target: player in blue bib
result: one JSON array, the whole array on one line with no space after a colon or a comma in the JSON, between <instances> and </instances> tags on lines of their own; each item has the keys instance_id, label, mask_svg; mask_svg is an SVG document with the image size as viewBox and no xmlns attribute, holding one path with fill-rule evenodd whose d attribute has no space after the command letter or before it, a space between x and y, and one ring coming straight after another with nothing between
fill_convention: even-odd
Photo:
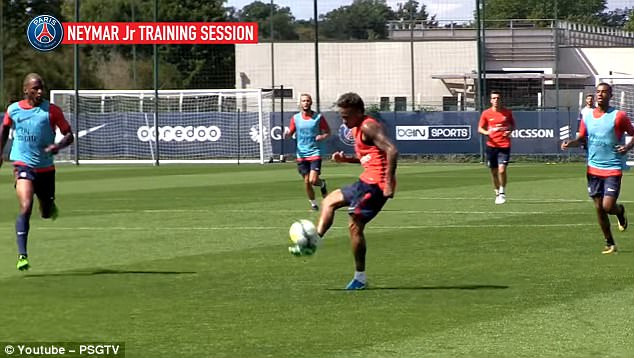
<instances>
[{"instance_id":1,"label":"player in blue bib","mask_svg":"<svg viewBox=\"0 0 634 358\"><path fill-rule=\"evenodd\" d=\"M319 186L323 197L327 196L327 189L325 180L320 179L322 158L325 153L323 144L330 134L330 129L326 120L321 114L317 113L312 110L312 98L310 94L304 93L300 95L300 107L301 111L295 114L291 119L289 127L289 131L286 135L287 138L295 134L296 136L296 159L299 173L302 177L304 182L305 188L312 210L317 211L319 208L315 200L315 194L312 186Z\"/></svg>"},{"instance_id":2,"label":"player in blue bib","mask_svg":"<svg viewBox=\"0 0 634 358\"><path fill-rule=\"evenodd\" d=\"M593 199L599 223L605 239L606 245L602 254L612 254L618 251L610 227L609 215L616 215L619 231L626 231L628 223L624 205L617 203L621 188L621 181L626 159L626 153L634 147L634 141L625 142L624 133L634 136L634 128L630 120L625 112L617 110L609 105L612 94L612 87L606 83L599 83L596 89L596 95L597 107L583 114L579 124L579 132L574 140L562 142L561 148L577 147L586 142L587 150L587 179L589 196Z\"/></svg>"},{"instance_id":3,"label":"player in blue bib","mask_svg":"<svg viewBox=\"0 0 634 358\"><path fill-rule=\"evenodd\" d=\"M59 150L71 144L74 139L70 125L65 119L62 110L43 98L44 83L40 75L31 72L24 78L23 87L25 99L10 105L5 114L0 130L0 167L4 154L4 149L9 137L9 133L13 131L13 139L9 159L14 163L15 187L19 203L19 214L16 220L16 240L18 248L18 257L17 268L22 271L30 268L27 251L27 241L34 195L38 197L41 217L55 219L57 215L57 208L55 204L55 169L53 157ZM59 142L55 143L57 128L63 136Z\"/></svg>"}]
</instances>

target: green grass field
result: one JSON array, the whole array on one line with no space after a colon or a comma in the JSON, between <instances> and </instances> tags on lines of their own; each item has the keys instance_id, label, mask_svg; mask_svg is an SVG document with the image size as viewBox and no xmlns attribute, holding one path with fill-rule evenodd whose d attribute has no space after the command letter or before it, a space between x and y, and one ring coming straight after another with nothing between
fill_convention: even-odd
<instances>
[{"instance_id":1,"label":"green grass field","mask_svg":"<svg viewBox=\"0 0 634 358\"><path fill-rule=\"evenodd\" d=\"M591 202L587 199L583 164L514 164L509 168L508 203L495 206L487 168L480 165L401 164L398 171L399 187L396 196L367 228L369 291L349 292L341 290L352 277L353 265L347 236L345 211L339 212L332 229L314 258L295 258L287 253L289 225L298 218L314 219L293 163L258 166L59 166L57 196L62 215L55 223L33 216L29 244L31 271L23 273L16 271L14 222L17 208L9 166L0 170L0 263L0 342L67 341L124 341L127 357L634 357L634 241L631 232L619 233L613 218L613 229L621 252L611 256L601 256L603 242ZM332 189L354 181L361 168L356 165L327 165L323 173ZM634 177L629 172L624 178L621 199L634 214Z\"/></svg>"}]
</instances>

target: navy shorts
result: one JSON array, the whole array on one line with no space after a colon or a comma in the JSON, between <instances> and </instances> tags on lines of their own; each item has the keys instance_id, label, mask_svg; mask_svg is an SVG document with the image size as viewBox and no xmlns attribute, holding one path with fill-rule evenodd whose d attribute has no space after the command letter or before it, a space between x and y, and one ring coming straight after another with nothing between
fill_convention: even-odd
<instances>
[{"instance_id":1,"label":"navy shorts","mask_svg":"<svg viewBox=\"0 0 634 358\"><path fill-rule=\"evenodd\" d=\"M381 210L388 198L383 195L383 190L376 184L369 184L359 180L351 185L341 188L345 201L349 203L348 214L359 219L361 222L366 223L373 219Z\"/></svg>"},{"instance_id":2,"label":"navy shorts","mask_svg":"<svg viewBox=\"0 0 634 358\"><path fill-rule=\"evenodd\" d=\"M33 183L34 193L40 201L40 202L45 204L54 201L55 197L55 170L53 170L42 172L36 172L33 168L16 164L14 171L16 182L19 180L29 180Z\"/></svg>"},{"instance_id":3,"label":"navy shorts","mask_svg":"<svg viewBox=\"0 0 634 358\"><path fill-rule=\"evenodd\" d=\"M613 197L618 198L620 191L621 182L622 176L617 176L599 177L591 174L587 174L588 192L589 196L593 198L596 197L612 196Z\"/></svg>"},{"instance_id":4,"label":"navy shorts","mask_svg":"<svg viewBox=\"0 0 634 358\"><path fill-rule=\"evenodd\" d=\"M314 160L305 160L299 161L297 162L298 170L299 174L303 177L307 175L309 175L310 171L316 171L319 175L320 173L322 161L321 159L316 159Z\"/></svg>"},{"instance_id":5,"label":"navy shorts","mask_svg":"<svg viewBox=\"0 0 634 358\"><path fill-rule=\"evenodd\" d=\"M496 168L500 165L508 165L510 158L510 148L498 148L486 146L487 167L492 168Z\"/></svg>"}]
</instances>

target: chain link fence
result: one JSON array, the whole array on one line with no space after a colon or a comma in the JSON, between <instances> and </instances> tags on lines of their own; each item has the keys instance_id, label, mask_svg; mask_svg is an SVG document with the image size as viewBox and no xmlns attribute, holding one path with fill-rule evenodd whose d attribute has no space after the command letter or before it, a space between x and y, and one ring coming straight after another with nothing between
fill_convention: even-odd
<instances>
[{"instance_id":1,"label":"chain link fence","mask_svg":"<svg viewBox=\"0 0 634 358\"><path fill-rule=\"evenodd\" d=\"M595 82L590 73L577 64L571 65L571 59L577 57L575 44L601 43L605 46L634 46L634 36L626 31L610 32L599 26L585 27L551 19L478 21L477 14L484 19L487 10L475 11L479 0L458 3L451 0L410 1L330 0L273 1L267 2L222 1L198 2L192 1L116 0L105 2L98 0L13 0L2 2L0 18L0 100L4 106L22 96L21 82L27 72L42 73L49 89L74 89L73 46L63 45L51 52L37 52L29 44L24 33L28 23L35 15L50 14L62 21L108 22L251 21L259 23L260 43L253 45L158 45L158 68L154 67L153 45L79 45L79 88L116 90L153 89L154 71L158 71L158 89L243 89L262 88L276 91L276 108L296 109L300 93L312 93L318 109L329 109L340 94L349 91L359 92L373 111L470 111L488 105L487 94L490 89L501 89L509 107L525 110L579 108L579 92L587 92Z\"/></svg>"}]
</instances>

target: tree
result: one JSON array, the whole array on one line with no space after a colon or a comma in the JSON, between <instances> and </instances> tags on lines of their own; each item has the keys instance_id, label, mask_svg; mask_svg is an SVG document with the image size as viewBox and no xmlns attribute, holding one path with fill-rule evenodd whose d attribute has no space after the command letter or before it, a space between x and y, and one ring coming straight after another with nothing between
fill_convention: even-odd
<instances>
[{"instance_id":1,"label":"tree","mask_svg":"<svg viewBox=\"0 0 634 358\"><path fill-rule=\"evenodd\" d=\"M294 23L295 19L291 12L290 8L286 7L280 7L276 4L266 4L260 1L256 1L247 5L237 12L237 18L239 21L252 22L257 22L259 29L259 38L271 39L271 23L273 26L273 35L275 40L295 40L299 39Z\"/></svg>"},{"instance_id":2,"label":"tree","mask_svg":"<svg viewBox=\"0 0 634 358\"><path fill-rule=\"evenodd\" d=\"M298 41L314 41L315 37L315 26L313 20L297 20L295 23L296 31L298 35Z\"/></svg>"},{"instance_id":3,"label":"tree","mask_svg":"<svg viewBox=\"0 0 634 358\"><path fill-rule=\"evenodd\" d=\"M49 14L61 21L67 21L62 12L63 0L12 0L10 1L1 1L0 6L3 6L3 38L0 43L3 48L4 60L2 71L4 71L3 91L3 98L0 98L0 107L4 107L8 102L22 98L22 82L25 75L30 72L36 72L43 76L47 89L72 88L73 80L73 66L68 59L72 57L72 47L62 46L53 51L47 52L40 52L31 47L26 38L26 28L33 17L40 14ZM94 86L100 83L91 74L92 68L86 66L82 71L81 75L86 77L85 84L89 86Z\"/></svg>"},{"instance_id":4,"label":"tree","mask_svg":"<svg viewBox=\"0 0 634 358\"><path fill-rule=\"evenodd\" d=\"M423 21L424 25L428 27L437 27L438 23L436 20L436 15L430 17L426 10L426 4L419 4L419 2L415 0L408 0L404 3L397 3L398 8L394 15L394 19L404 21L408 20L412 20Z\"/></svg>"},{"instance_id":5,"label":"tree","mask_svg":"<svg viewBox=\"0 0 634 358\"><path fill-rule=\"evenodd\" d=\"M396 18L391 8L387 5L385 0L354 0L351 5L338 8L331 11L321 17L320 36L330 39L348 40L349 39L363 39L367 40L386 39L388 35L387 21Z\"/></svg>"},{"instance_id":6,"label":"tree","mask_svg":"<svg viewBox=\"0 0 634 358\"><path fill-rule=\"evenodd\" d=\"M168 46L159 46L159 87L164 88L231 88L235 87L234 62L234 45L170 45ZM111 46L97 45L95 46L82 46L82 52L86 54L88 63L95 68L94 75L99 78L108 86L122 86L126 88L140 87L145 88L152 85L152 63L153 45L115 45ZM154 0L111 0L107 2L100 0L81 0L80 21L115 21L120 22L137 21L154 21ZM179 0L178 2L170 1L159 1L158 21L171 22L208 22L225 21L233 9L223 7L223 0L200 1L196 0ZM69 1L64 10L69 18L74 17L73 1ZM132 80L132 73L140 75L137 81ZM129 61L131 65L123 65L124 60ZM132 61L133 49L137 57ZM108 71L118 72L113 74ZM128 83L124 81L127 77Z\"/></svg>"},{"instance_id":7,"label":"tree","mask_svg":"<svg viewBox=\"0 0 634 358\"><path fill-rule=\"evenodd\" d=\"M175 66L181 75L182 83L178 84L180 88L235 88L235 75L234 71L235 59L234 45L170 45L161 47L160 54L162 60ZM201 1L197 0L181 0L177 1L162 1L159 8L159 21L174 22L211 22L226 21L226 10L223 6L224 0ZM168 87L169 83L163 86Z\"/></svg>"},{"instance_id":8,"label":"tree","mask_svg":"<svg viewBox=\"0 0 634 358\"><path fill-rule=\"evenodd\" d=\"M601 14L606 8L606 0L481 0L486 1L484 17L487 20L529 19L552 19L554 18L575 21L580 21L597 24L601 22Z\"/></svg>"},{"instance_id":9,"label":"tree","mask_svg":"<svg viewBox=\"0 0 634 358\"><path fill-rule=\"evenodd\" d=\"M619 27L623 28L628 20L629 13L633 10L627 8L623 9L617 8L617 9L606 12L602 14L603 22L604 25L614 27Z\"/></svg>"},{"instance_id":10,"label":"tree","mask_svg":"<svg viewBox=\"0 0 634 358\"><path fill-rule=\"evenodd\" d=\"M634 31L634 8L627 8L622 9L618 8L614 10L608 11L603 14L603 24L607 26L622 28L627 31Z\"/></svg>"},{"instance_id":11,"label":"tree","mask_svg":"<svg viewBox=\"0 0 634 358\"><path fill-rule=\"evenodd\" d=\"M435 15L430 18L429 14L427 11L427 7L425 4L421 4L415 0L408 0L404 3L398 3L398 8L394 14L394 20L407 20L411 19L416 20L421 20L425 21L427 25L433 26L433 24L438 25Z\"/></svg>"},{"instance_id":12,"label":"tree","mask_svg":"<svg viewBox=\"0 0 634 358\"><path fill-rule=\"evenodd\" d=\"M623 27L626 31L634 32L634 8L629 10L628 20L625 23Z\"/></svg>"}]
</instances>

